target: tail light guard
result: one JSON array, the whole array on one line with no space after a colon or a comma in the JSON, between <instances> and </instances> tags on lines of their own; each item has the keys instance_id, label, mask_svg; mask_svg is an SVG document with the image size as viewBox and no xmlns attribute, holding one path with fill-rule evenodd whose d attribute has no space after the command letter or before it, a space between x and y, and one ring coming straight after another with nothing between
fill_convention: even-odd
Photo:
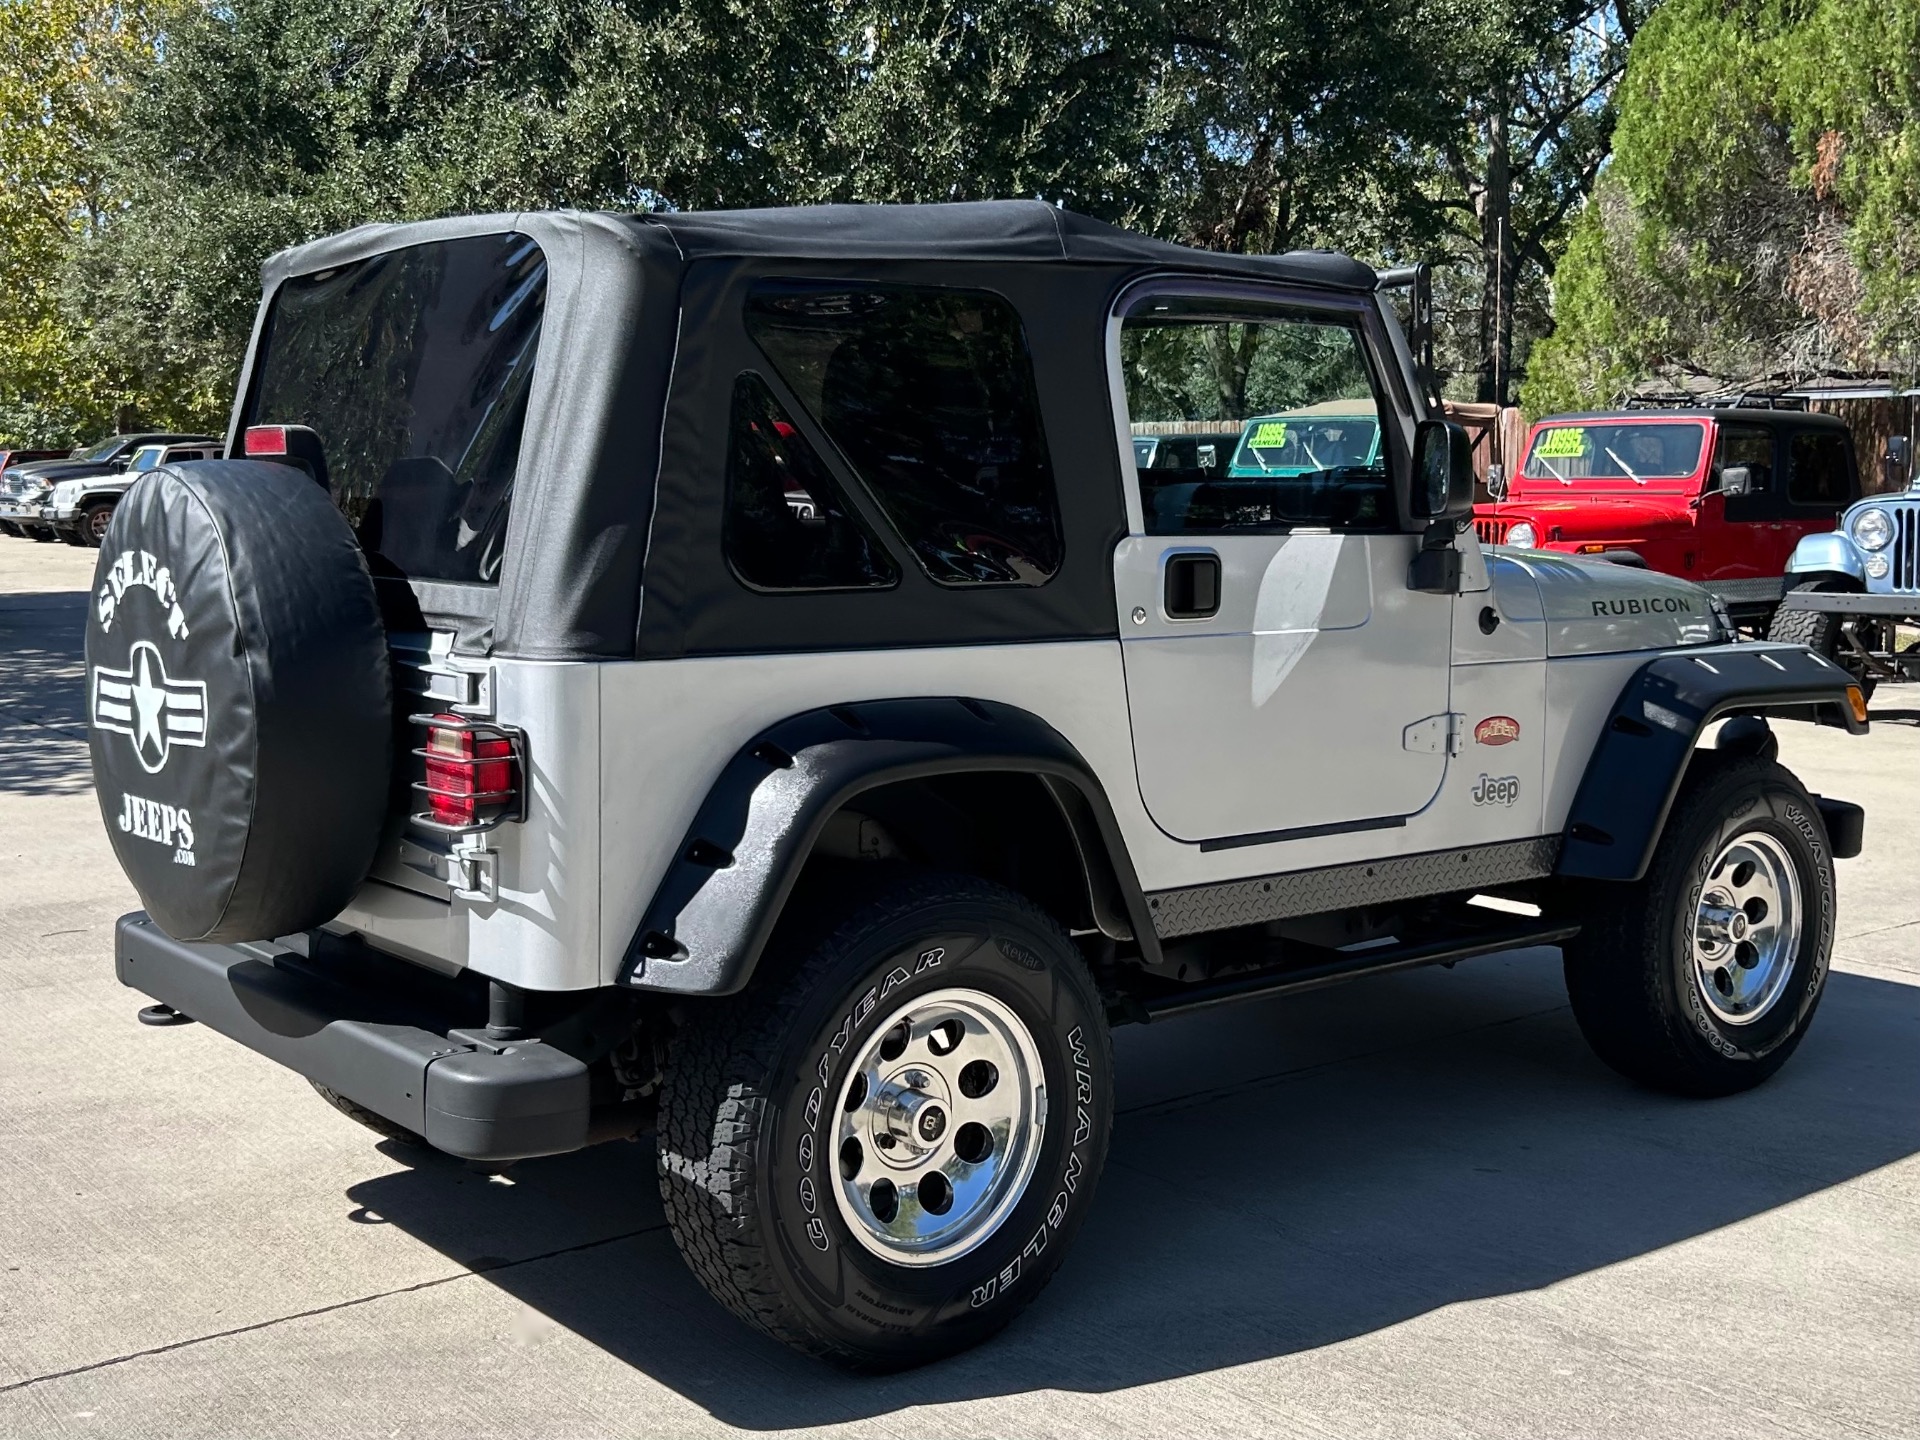
<instances>
[{"instance_id":1,"label":"tail light guard","mask_svg":"<svg viewBox=\"0 0 1920 1440\"><path fill-rule=\"evenodd\" d=\"M408 824L448 841L448 877L454 897L488 904L497 900L497 852L486 843L487 834L507 821L522 822L527 818L527 741L525 731L488 720L445 712L410 714L408 724L424 731L424 743L411 749L423 776L410 782L410 793L426 807L410 810Z\"/></svg>"}]
</instances>

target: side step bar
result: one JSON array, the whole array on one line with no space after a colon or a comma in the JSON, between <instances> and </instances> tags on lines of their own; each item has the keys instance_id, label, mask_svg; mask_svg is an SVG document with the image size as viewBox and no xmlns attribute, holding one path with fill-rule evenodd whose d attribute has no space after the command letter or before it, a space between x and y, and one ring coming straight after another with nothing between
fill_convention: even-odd
<instances>
[{"instance_id":1,"label":"side step bar","mask_svg":"<svg viewBox=\"0 0 1920 1440\"><path fill-rule=\"evenodd\" d=\"M1200 1011L1236 1002L1312 990L1362 976L1446 963L1516 949L1561 943L1579 934L1580 925L1562 920L1529 919L1518 923L1492 926L1465 934L1400 943L1349 953L1314 947L1294 947L1323 958L1311 963L1191 985L1171 993L1129 1002L1113 1018L1151 1021Z\"/></svg>"}]
</instances>

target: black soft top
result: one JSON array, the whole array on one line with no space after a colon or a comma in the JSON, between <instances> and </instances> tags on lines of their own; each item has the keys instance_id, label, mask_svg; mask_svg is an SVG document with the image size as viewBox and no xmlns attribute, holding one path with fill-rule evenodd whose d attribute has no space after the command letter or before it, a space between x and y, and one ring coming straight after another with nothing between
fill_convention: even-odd
<instances>
[{"instance_id":1,"label":"black soft top","mask_svg":"<svg viewBox=\"0 0 1920 1440\"><path fill-rule=\"evenodd\" d=\"M1847 431L1845 422L1833 415L1801 410L1747 406L1718 406L1641 408L1607 411L1572 412L1543 416L1537 424L1621 422L1628 423L1644 420L1710 420L1747 425Z\"/></svg>"},{"instance_id":2,"label":"black soft top","mask_svg":"<svg viewBox=\"0 0 1920 1440\"><path fill-rule=\"evenodd\" d=\"M426 617L453 624L460 649L550 659L817 648L832 644L982 643L1112 636L1116 630L1110 555L1125 526L1123 484L1101 339L1114 296L1147 273L1318 290L1346 305L1376 291L1376 272L1343 254L1227 255L1170 244L1030 200L924 205L848 205L686 213L543 211L370 225L280 252L263 265L263 299L230 425L229 454L244 419L276 293L283 283L414 246L514 231L539 244L548 274L539 358L530 389L499 586L406 581ZM1067 551L1062 570L1043 586L944 589L914 572L886 595L757 596L720 566L717 524L728 443L728 406L737 374L765 364L741 327L742 297L757 277L796 271L813 278L992 289L1018 309L1032 350L1044 428L1055 457Z\"/></svg>"},{"instance_id":3,"label":"black soft top","mask_svg":"<svg viewBox=\"0 0 1920 1440\"><path fill-rule=\"evenodd\" d=\"M288 275L311 273L380 252L457 236L515 230L538 237L557 228L631 234L643 253L654 236L666 237L681 260L739 257L851 260L1060 261L1153 266L1298 283L1352 291L1373 291L1377 272L1348 256L1329 251L1296 251L1281 255L1238 255L1200 250L1145 236L1037 201L1007 200L914 205L862 204L642 214L558 211L461 217L424 222L364 226L284 251L268 259L262 276L269 286Z\"/></svg>"}]
</instances>

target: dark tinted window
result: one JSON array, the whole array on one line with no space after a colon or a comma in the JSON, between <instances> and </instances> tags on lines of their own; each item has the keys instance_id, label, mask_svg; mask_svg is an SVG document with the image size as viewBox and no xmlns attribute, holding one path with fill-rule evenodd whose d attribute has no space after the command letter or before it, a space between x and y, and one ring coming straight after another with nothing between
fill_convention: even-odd
<instances>
[{"instance_id":1,"label":"dark tinted window","mask_svg":"<svg viewBox=\"0 0 1920 1440\"><path fill-rule=\"evenodd\" d=\"M761 378L749 373L738 377L733 395L727 472L726 555L736 575L751 588L781 591L886 587L897 582L898 572L882 546L846 499L815 451L793 424Z\"/></svg>"},{"instance_id":2,"label":"dark tinted window","mask_svg":"<svg viewBox=\"0 0 1920 1440\"><path fill-rule=\"evenodd\" d=\"M546 265L536 243L511 232L416 246L284 283L275 296L265 332L247 422L309 425L321 438L333 497L369 552L408 576L461 581L496 581L545 299Z\"/></svg>"},{"instance_id":3,"label":"dark tinted window","mask_svg":"<svg viewBox=\"0 0 1920 1440\"><path fill-rule=\"evenodd\" d=\"M1063 547L1056 498L1022 326L1011 305L996 295L962 290L777 282L756 287L748 301L747 324L755 340L861 478L931 579L943 584L1043 584L1059 567Z\"/></svg>"},{"instance_id":4,"label":"dark tinted window","mask_svg":"<svg viewBox=\"0 0 1920 1440\"><path fill-rule=\"evenodd\" d=\"M1773 432L1766 427L1725 425L1721 429L1715 457L1715 483L1719 482L1717 473L1724 468L1743 466L1749 470L1751 492L1755 495L1770 493L1773 488Z\"/></svg>"},{"instance_id":5,"label":"dark tinted window","mask_svg":"<svg viewBox=\"0 0 1920 1440\"><path fill-rule=\"evenodd\" d=\"M1800 432L1791 437L1788 491L1790 502L1800 505L1840 508L1850 501L1848 454L1844 439L1838 434Z\"/></svg>"}]
</instances>

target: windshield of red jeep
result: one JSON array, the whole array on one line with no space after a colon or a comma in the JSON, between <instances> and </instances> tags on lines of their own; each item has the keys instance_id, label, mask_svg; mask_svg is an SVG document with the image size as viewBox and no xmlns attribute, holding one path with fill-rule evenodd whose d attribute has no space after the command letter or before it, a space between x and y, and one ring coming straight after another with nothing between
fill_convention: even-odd
<instances>
[{"instance_id":1,"label":"windshield of red jeep","mask_svg":"<svg viewBox=\"0 0 1920 1440\"><path fill-rule=\"evenodd\" d=\"M1704 441L1705 423L1609 421L1545 426L1536 431L1521 473L1522 478L1571 482L1593 479L1632 481L1687 478L1697 470Z\"/></svg>"}]
</instances>

